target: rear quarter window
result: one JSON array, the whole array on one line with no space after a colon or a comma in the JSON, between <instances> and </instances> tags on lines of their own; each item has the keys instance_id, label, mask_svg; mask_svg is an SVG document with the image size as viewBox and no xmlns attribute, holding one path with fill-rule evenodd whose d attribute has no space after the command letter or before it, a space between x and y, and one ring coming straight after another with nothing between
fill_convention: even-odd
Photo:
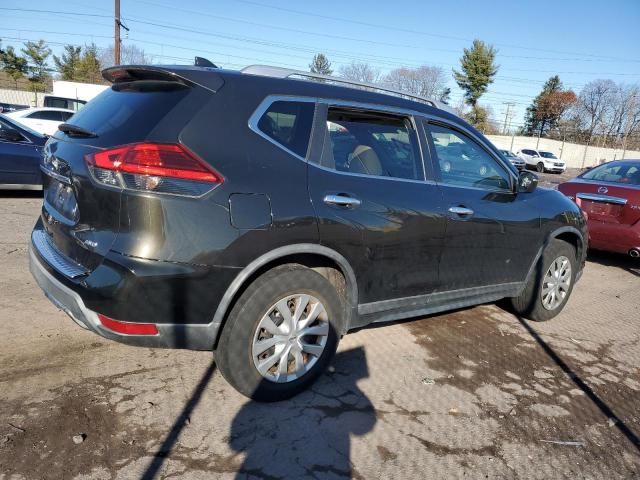
<instances>
[{"instance_id":1,"label":"rear quarter window","mask_svg":"<svg viewBox=\"0 0 640 480\"><path fill-rule=\"evenodd\" d=\"M301 157L306 157L313 120L315 104L311 102L281 101L274 101L261 116L258 121L257 127L260 132L282 147L292 152Z\"/></svg>"}]
</instances>

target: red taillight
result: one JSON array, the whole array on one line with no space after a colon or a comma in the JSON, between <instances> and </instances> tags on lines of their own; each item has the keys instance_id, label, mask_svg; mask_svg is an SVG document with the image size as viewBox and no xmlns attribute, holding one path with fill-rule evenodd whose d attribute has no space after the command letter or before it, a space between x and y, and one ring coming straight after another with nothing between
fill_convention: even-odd
<instances>
[{"instance_id":1,"label":"red taillight","mask_svg":"<svg viewBox=\"0 0 640 480\"><path fill-rule=\"evenodd\" d=\"M158 335L158 330L155 324L141 323L131 323L118 321L101 314L98 314L98 318L103 326L112 331L117 333L131 335Z\"/></svg>"},{"instance_id":2,"label":"red taillight","mask_svg":"<svg viewBox=\"0 0 640 480\"><path fill-rule=\"evenodd\" d=\"M223 178L203 161L181 144L137 143L117 147L87 155L85 159L94 179L98 182L110 186L138 190L189 195L199 195L223 182Z\"/></svg>"}]
</instances>

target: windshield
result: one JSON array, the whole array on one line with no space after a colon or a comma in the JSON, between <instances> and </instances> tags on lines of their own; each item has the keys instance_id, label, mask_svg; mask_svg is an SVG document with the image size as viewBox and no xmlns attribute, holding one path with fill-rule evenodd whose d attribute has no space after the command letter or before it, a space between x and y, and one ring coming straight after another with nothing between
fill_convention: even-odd
<instances>
[{"instance_id":1,"label":"windshield","mask_svg":"<svg viewBox=\"0 0 640 480\"><path fill-rule=\"evenodd\" d=\"M515 154L513 152L506 150L501 150L501 153L506 157L517 158Z\"/></svg>"},{"instance_id":2,"label":"windshield","mask_svg":"<svg viewBox=\"0 0 640 480\"><path fill-rule=\"evenodd\" d=\"M554 159L558 159L557 158L553 153L544 151L539 151L540 155L544 158Z\"/></svg>"},{"instance_id":3,"label":"windshield","mask_svg":"<svg viewBox=\"0 0 640 480\"><path fill-rule=\"evenodd\" d=\"M612 163L601 165L592 169L581 176L584 179L598 181L635 185L640 185L640 162L612 162Z\"/></svg>"}]
</instances>

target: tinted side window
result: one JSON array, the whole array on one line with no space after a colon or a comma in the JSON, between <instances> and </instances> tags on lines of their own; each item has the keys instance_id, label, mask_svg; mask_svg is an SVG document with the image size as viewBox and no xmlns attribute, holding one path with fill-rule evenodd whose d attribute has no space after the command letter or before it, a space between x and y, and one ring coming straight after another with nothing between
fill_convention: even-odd
<instances>
[{"instance_id":1,"label":"tinted side window","mask_svg":"<svg viewBox=\"0 0 640 480\"><path fill-rule=\"evenodd\" d=\"M448 184L471 187L493 189L510 189L509 175L492 156L487 153L479 144L460 132L438 125L428 125L432 137L443 182Z\"/></svg>"},{"instance_id":2,"label":"tinted side window","mask_svg":"<svg viewBox=\"0 0 640 480\"><path fill-rule=\"evenodd\" d=\"M61 113L62 121L66 121L65 122L73 115L73 113L67 112L59 112Z\"/></svg>"},{"instance_id":3,"label":"tinted side window","mask_svg":"<svg viewBox=\"0 0 640 480\"><path fill-rule=\"evenodd\" d=\"M289 150L302 157L306 156L313 120L315 104L310 102L276 101L270 105L268 109L261 117L258 122L258 129L279 144Z\"/></svg>"},{"instance_id":4,"label":"tinted side window","mask_svg":"<svg viewBox=\"0 0 640 480\"><path fill-rule=\"evenodd\" d=\"M68 106L67 101L64 99L52 97L48 97L45 102L45 106L56 108L67 108Z\"/></svg>"},{"instance_id":5,"label":"tinted side window","mask_svg":"<svg viewBox=\"0 0 640 480\"><path fill-rule=\"evenodd\" d=\"M322 166L340 171L375 176L383 176L406 179L420 180L424 178L415 130L408 118L396 115L373 112L354 111L342 108L329 108L327 117L325 138L321 160Z\"/></svg>"},{"instance_id":6,"label":"tinted side window","mask_svg":"<svg viewBox=\"0 0 640 480\"><path fill-rule=\"evenodd\" d=\"M0 141L5 141L13 135L16 135L16 139L15 141L26 141L26 138L11 125L3 122L4 121L0 120ZM17 139L18 134L22 139L18 140Z\"/></svg>"},{"instance_id":7,"label":"tinted side window","mask_svg":"<svg viewBox=\"0 0 640 480\"><path fill-rule=\"evenodd\" d=\"M40 112L35 112L27 116L27 118L43 120L61 121L61 112L55 111L38 111Z\"/></svg>"}]
</instances>

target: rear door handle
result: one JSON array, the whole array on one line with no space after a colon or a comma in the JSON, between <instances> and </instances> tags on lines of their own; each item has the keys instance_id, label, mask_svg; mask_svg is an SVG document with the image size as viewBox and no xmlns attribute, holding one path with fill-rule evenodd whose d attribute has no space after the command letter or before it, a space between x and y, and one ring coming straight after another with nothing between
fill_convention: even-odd
<instances>
[{"instance_id":1,"label":"rear door handle","mask_svg":"<svg viewBox=\"0 0 640 480\"><path fill-rule=\"evenodd\" d=\"M474 213L474 211L468 208L464 207L456 206L452 206L447 210L451 213L460 216L472 216Z\"/></svg>"},{"instance_id":2,"label":"rear door handle","mask_svg":"<svg viewBox=\"0 0 640 480\"><path fill-rule=\"evenodd\" d=\"M340 207L351 208L357 207L361 205L361 201L358 199L344 195L336 195L330 194L325 196L323 200L326 204L338 206Z\"/></svg>"}]
</instances>

